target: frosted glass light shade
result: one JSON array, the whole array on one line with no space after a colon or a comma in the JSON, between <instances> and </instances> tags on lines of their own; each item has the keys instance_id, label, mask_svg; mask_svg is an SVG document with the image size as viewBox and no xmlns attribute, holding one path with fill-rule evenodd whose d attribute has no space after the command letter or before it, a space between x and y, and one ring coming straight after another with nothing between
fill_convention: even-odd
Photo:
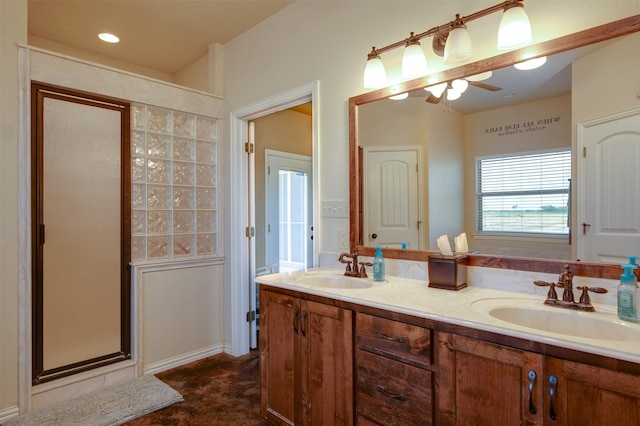
<instances>
[{"instance_id":1,"label":"frosted glass light shade","mask_svg":"<svg viewBox=\"0 0 640 426\"><path fill-rule=\"evenodd\" d=\"M421 48L419 42L414 44L409 44L405 49L402 61L402 77L406 79L421 77L427 75L427 63L425 55Z\"/></svg>"},{"instance_id":2,"label":"frosted glass light shade","mask_svg":"<svg viewBox=\"0 0 640 426\"><path fill-rule=\"evenodd\" d=\"M462 93L468 88L469 84L467 80L463 79L455 79L457 80L453 80L451 84L453 89L455 89L457 92Z\"/></svg>"},{"instance_id":3,"label":"frosted glass light shade","mask_svg":"<svg viewBox=\"0 0 640 426\"><path fill-rule=\"evenodd\" d=\"M461 93L458 91L452 88L448 89L447 90L447 100L451 100L450 101L458 99L461 97Z\"/></svg>"},{"instance_id":4,"label":"frosted glass light shade","mask_svg":"<svg viewBox=\"0 0 640 426\"><path fill-rule=\"evenodd\" d=\"M500 24L498 34L498 41L497 48L501 50L507 50L517 48L525 45L531 42L532 38L531 27L530 22L522 4L508 8L503 14Z\"/></svg>"},{"instance_id":5,"label":"frosted glass light shade","mask_svg":"<svg viewBox=\"0 0 640 426\"><path fill-rule=\"evenodd\" d=\"M444 56L444 62L447 64L458 63L470 59L472 56L472 44L470 36L465 26L461 25L450 31L445 45Z\"/></svg>"},{"instance_id":6,"label":"frosted glass light shade","mask_svg":"<svg viewBox=\"0 0 640 426\"><path fill-rule=\"evenodd\" d=\"M427 87L424 89L430 91L433 95L439 98L441 97L444 91L447 87L447 83L445 83L447 82L441 83L431 86Z\"/></svg>"},{"instance_id":7,"label":"frosted glass light shade","mask_svg":"<svg viewBox=\"0 0 640 426\"><path fill-rule=\"evenodd\" d=\"M364 87L371 89L376 89L384 87L387 85L387 81L386 72L383 64L379 56L374 58L368 59L366 65L364 73Z\"/></svg>"}]
</instances>

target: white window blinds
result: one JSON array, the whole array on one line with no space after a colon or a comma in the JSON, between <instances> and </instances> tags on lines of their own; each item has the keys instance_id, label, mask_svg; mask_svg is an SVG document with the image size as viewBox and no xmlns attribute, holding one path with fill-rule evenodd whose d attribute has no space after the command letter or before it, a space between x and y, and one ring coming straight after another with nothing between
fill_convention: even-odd
<instances>
[{"instance_id":1,"label":"white window blinds","mask_svg":"<svg viewBox=\"0 0 640 426\"><path fill-rule=\"evenodd\" d=\"M571 150L544 152L476 159L476 175L477 231L482 232L538 234L569 234L570 183L571 173Z\"/></svg>"}]
</instances>

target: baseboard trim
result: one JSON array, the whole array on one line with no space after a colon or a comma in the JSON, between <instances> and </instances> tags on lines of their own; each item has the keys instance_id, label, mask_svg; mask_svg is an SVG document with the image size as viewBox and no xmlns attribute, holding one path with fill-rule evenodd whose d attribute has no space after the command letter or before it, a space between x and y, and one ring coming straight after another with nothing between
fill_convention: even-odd
<instances>
[{"instance_id":1,"label":"baseboard trim","mask_svg":"<svg viewBox=\"0 0 640 426\"><path fill-rule=\"evenodd\" d=\"M154 374L174 368L220 353L225 352L225 344L219 344L186 353L160 361L143 366L143 375Z\"/></svg>"},{"instance_id":2,"label":"baseboard trim","mask_svg":"<svg viewBox=\"0 0 640 426\"><path fill-rule=\"evenodd\" d=\"M4 424L7 421L13 418L18 416L20 412L19 407L20 406L15 406L6 408L0 410L0 424Z\"/></svg>"}]
</instances>

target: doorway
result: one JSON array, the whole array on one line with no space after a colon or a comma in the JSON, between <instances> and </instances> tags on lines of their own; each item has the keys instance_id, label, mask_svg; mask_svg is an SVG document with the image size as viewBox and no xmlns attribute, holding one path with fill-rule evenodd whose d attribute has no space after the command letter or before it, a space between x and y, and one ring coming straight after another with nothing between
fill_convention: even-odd
<instances>
[{"instance_id":1,"label":"doorway","mask_svg":"<svg viewBox=\"0 0 640 426\"><path fill-rule=\"evenodd\" d=\"M265 179L265 255L265 268L271 272L283 272L303 269L313 266L313 228L312 217L313 205L311 197L313 184L312 173L312 157L267 149L265 165L266 174Z\"/></svg>"},{"instance_id":2,"label":"doorway","mask_svg":"<svg viewBox=\"0 0 640 426\"><path fill-rule=\"evenodd\" d=\"M226 332L229 337L229 352L233 355L241 355L247 353L257 343L252 329L255 325L255 321L247 321L252 318L248 313L255 312L255 268L250 268L251 250L255 250L255 238L247 238L247 230L256 226L257 221L250 221L250 207L254 202L255 196L250 200L249 178L251 174L247 155L253 157L260 153L248 154L245 150L245 144L249 139L248 122L270 114L310 102L312 110L311 118L312 160L313 189L311 198L314 206L318 205L317 177L318 139L318 100L319 82L315 81L232 111L230 119L230 131L229 192L232 196L226 211L229 216L229 228L227 246L229 255L225 270L226 292L228 296L230 324ZM315 228L313 243L313 265L317 265L319 241L317 228ZM312 223L317 223L317 215L315 207L312 212ZM255 164L259 167L260 161L256 160Z\"/></svg>"}]
</instances>

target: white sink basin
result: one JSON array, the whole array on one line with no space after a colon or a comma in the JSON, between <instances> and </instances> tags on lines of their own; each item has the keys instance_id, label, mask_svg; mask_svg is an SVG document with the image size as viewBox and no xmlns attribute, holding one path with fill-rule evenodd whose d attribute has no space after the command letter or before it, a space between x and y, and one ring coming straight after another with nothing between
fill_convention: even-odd
<instances>
[{"instance_id":1,"label":"white sink basin","mask_svg":"<svg viewBox=\"0 0 640 426\"><path fill-rule=\"evenodd\" d=\"M373 282L368 278L361 278L349 277L342 274L334 272L315 271L313 272L305 272L294 278L295 282L303 286L337 289L361 289L373 287Z\"/></svg>"},{"instance_id":2,"label":"white sink basin","mask_svg":"<svg viewBox=\"0 0 640 426\"><path fill-rule=\"evenodd\" d=\"M472 303L473 308L481 311L498 320L516 325L546 332L591 339L618 341L640 341L640 325L626 322L618 319L615 313L587 312L582 312L544 305L543 300L535 301L528 299L505 299L482 299Z\"/></svg>"}]
</instances>

